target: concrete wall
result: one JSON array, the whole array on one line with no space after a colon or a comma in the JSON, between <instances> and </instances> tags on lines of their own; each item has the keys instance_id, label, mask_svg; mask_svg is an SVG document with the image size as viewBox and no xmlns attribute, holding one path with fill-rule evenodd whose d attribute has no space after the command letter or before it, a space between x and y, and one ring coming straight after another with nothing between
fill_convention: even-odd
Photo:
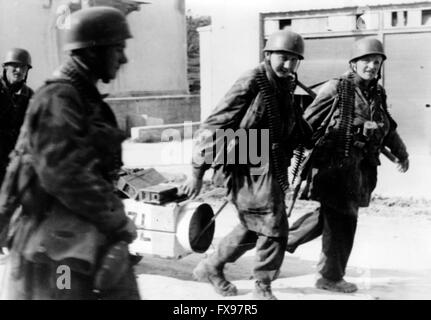
<instances>
[{"instance_id":1,"label":"concrete wall","mask_svg":"<svg viewBox=\"0 0 431 320\"><path fill-rule=\"evenodd\" d=\"M143 114L156 118L162 118L165 124L182 123L186 121L196 122L200 120L200 108L199 103L200 99L200 95L180 95L176 96L165 96L143 97L113 98L105 100L113 109L118 121L120 127L126 131L130 136L130 128L136 126L142 126L144 123L140 119Z\"/></svg>"},{"instance_id":2,"label":"concrete wall","mask_svg":"<svg viewBox=\"0 0 431 320\"><path fill-rule=\"evenodd\" d=\"M128 18L134 38L128 41L128 47L127 51L129 63L121 70L117 81L109 88L109 92L138 92L143 93L148 92L164 94L188 94L187 67L186 26L184 0L158 0L142 6L140 11L129 14Z\"/></svg>"},{"instance_id":3,"label":"concrete wall","mask_svg":"<svg viewBox=\"0 0 431 320\"><path fill-rule=\"evenodd\" d=\"M142 5L141 10L130 13L127 18L134 38L128 41L126 52L130 62L120 70L118 79L111 84L101 87L102 91L117 95L152 93L161 94L188 94L186 43L186 28L184 0L156 0L149 4ZM56 11L70 1L58 0L0 0L0 58L10 47L23 47L29 50L32 56L34 68L30 72L28 84L32 87L37 89L59 64L61 59L58 26L61 21Z\"/></svg>"}]
</instances>

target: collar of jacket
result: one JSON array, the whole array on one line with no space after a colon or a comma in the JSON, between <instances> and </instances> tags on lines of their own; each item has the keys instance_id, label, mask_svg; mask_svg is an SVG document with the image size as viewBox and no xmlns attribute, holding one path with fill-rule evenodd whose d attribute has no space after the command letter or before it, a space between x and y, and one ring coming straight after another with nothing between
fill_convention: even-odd
<instances>
[{"instance_id":1,"label":"collar of jacket","mask_svg":"<svg viewBox=\"0 0 431 320\"><path fill-rule=\"evenodd\" d=\"M79 92L85 95L88 100L93 101L99 101L103 99L98 89L90 79L87 75L89 70L85 70L84 66L76 61L74 57L69 56L65 63L54 73L54 78L62 78L71 81L75 85Z\"/></svg>"},{"instance_id":2,"label":"collar of jacket","mask_svg":"<svg viewBox=\"0 0 431 320\"><path fill-rule=\"evenodd\" d=\"M358 93L361 97L362 100L368 104L372 104L376 102L376 100L380 99L382 94L381 90L378 83L378 78L371 80L367 85L363 80L358 74L352 71L348 71L342 75L342 78L348 79L350 75L351 76L354 84Z\"/></svg>"},{"instance_id":3,"label":"collar of jacket","mask_svg":"<svg viewBox=\"0 0 431 320\"><path fill-rule=\"evenodd\" d=\"M1 75L0 79L0 83L1 89L5 90L8 94L12 95L18 95L29 98L32 94L32 90L23 82L22 82L18 85L16 87L12 88L11 87L5 79Z\"/></svg>"}]
</instances>

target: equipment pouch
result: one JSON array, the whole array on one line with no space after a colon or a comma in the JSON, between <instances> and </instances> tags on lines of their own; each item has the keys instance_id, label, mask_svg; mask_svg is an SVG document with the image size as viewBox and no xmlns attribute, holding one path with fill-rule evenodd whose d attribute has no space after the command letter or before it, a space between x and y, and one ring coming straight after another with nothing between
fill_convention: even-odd
<instances>
[{"instance_id":1,"label":"equipment pouch","mask_svg":"<svg viewBox=\"0 0 431 320\"><path fill-rule=\"evenodd\" d=\"M83 274L92 275L97 268L99 253L106 243L106 237L91 223L82 219L59 206L53 206L52 211L48 213L44 220L40 222L35 231L31 235L23 252L23 256L29 261L40 263L50 263L53 261L69 266L73 271Z\"/></svg>"},{"instance_id":2,"label":"equipment pouch","mask_svg":"<svg viewBox=\"0 0 431 320\"><path fill-rule=\"evenodd\" d=\"M101 258L99 266L95 274L93 287L95 291L102 292L108 290L116 286L123 277L127 271L130 267L130 260L127 242L123 241L119 241L108 247L106 251Z\"/></svg>"}]
</instances>

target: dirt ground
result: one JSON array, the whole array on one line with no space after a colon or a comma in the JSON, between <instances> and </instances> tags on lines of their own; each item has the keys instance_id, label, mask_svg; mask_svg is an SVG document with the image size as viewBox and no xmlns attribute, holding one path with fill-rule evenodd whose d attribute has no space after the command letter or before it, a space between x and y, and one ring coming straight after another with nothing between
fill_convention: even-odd
<instances>
[{"instance_id":1,"label":"dirt ground","mask_svg":"<svg viewBox=\"0 0 431 320\"><path fill-rule=\"evenodd\" d=\"M343 294L331 293L313 288L316 277L316 266L320 253L321 237L302 246L293 254L286 253L280 276L273 284L274 294L281 300L301 299L307 300L320 299L431 299L431 220L431 200L396 197L375 196L369 208L361 209L356 239L345 278L358 284L359 292L352 294ZM146 255L136 269L139 276L139 283L143 299L159 299L198 300L203 299L216 300L233 299L218 296L209 284L193 281L191 273L197 263L213 250L220 238L234 227L238 221L233 206L227 206L217 219L215 237L212 247L204 254L191 254L179 260L158 258L154 256ZM254 256L254 249L235 262L226 266L225 275L239 288L239 295L235 299L252 299L253 282L252 277L252 268ZM313 202L298 201L290 221L291 223L303 214L314 209L317 204ZM223 201L218 198L210 198L206 200L216 210Z\"/></svg>"}]
</instances>

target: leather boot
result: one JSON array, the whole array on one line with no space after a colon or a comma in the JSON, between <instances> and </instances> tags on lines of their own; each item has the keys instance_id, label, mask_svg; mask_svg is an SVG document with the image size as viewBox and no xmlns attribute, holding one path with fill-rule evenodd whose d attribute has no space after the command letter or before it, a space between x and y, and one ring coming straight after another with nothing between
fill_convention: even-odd
<instances>
[{"instance_id":1,"label":"leather boot","mask_svg":"<svg viewBox=\"0 0 431 320\"><path fill-rule=\"evenodd\" d=\"M271 288L271 283L267 283L257 280L255 283L255 290L253 291L253 295L255 299L264 300L277 300L277 298L273 294Z\"/></svg>"},{"instance_id":2,"label":"leather boot","mask_svg":"<svg viewBox=\"0 0 431 320\"><path fill-rule=\"evenodd\" d=\"M207 259L201 261L195 268L193 271L193 276L196 280L204 282L206 281L211 283L217 293L223 296L235 296L238 292L236 286L230 282L226 280L223 273L223 269L224 265L218 266L212 265Z\"/></svg>"},{"instance_id":3,"label":"leather boot","mask_svg":"<svg viewBox=\"0 0 431 320\"><path fill-rule=\"evenodd\" d=\"M316 288L335 292L348 293L352 293L357 291L358 290L357 286L353 283L346 282L344 279L342 279L338 281L333 281L322 277L317 280L316 285L315 283Z\"/></svg>"}]
</instances>

